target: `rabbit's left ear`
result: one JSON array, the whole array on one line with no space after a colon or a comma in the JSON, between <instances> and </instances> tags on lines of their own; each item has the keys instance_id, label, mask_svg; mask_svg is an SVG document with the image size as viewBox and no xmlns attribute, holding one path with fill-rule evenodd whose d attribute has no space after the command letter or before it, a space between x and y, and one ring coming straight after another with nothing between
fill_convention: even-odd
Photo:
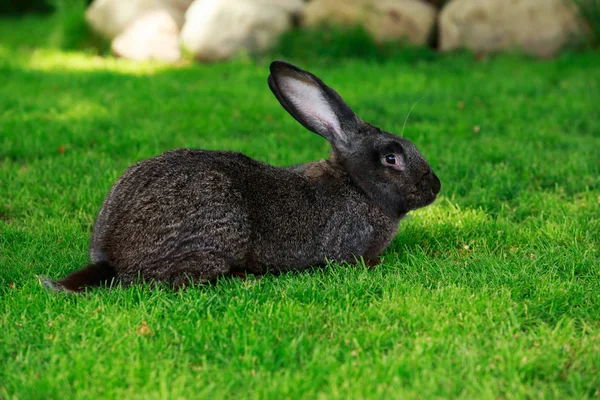
<instances>
[{"instance_id":1,"label":"rabbit's left ear","mask_svg":"<svg viewBox=\"0 0 600 400\"><path fill-rule=\"evenodd\" d=\"M269 87L286 111L306 128L324 137L338 150L349 150L351 146L351 134L356 131L360 120L351 109L334 90L323 83L318 77L291 64L281 61L273 61L270 66L270 75L268 79Z\"/></svg>"}]
</instances>

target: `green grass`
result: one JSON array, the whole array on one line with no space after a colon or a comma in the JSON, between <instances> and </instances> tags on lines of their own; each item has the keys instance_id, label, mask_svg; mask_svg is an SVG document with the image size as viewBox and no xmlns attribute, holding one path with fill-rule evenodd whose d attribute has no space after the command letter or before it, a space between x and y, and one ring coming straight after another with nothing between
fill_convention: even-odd
<instances>
[{"instance_id":1,"label":"green grass","mask_svg":"<svg viewBox=\"0 0 600 400\"><path fill-rule=\"evenodd\" d=\"M224 64L169 66L133 63L76 52L66 52L37 44L34 33L44 33L44 20L0 21L0 322L0 399L309 398L583 398L600 396L600 53L568 53L551 62L510 55L476 61L470 54L439 55L414 49L362 60L340 52L316 58L289 45L287 58L314 72L339 91L361 117L389 131L400 133L408 110L418 99L403 134L419 147L442 181L441 198L432 206L416 212L403 223L381 266L374 268L344 265L301 273L244 280L232 279L178 293L138 286L73 296L46 293L36 279L41 274L59 278L87 263L87 246L94 217L112 183L130 164L178 146L238 150L263 161L284 166L326 157L327 142L305 130L282 110L266 86L269 58L241 58ZM305 44L306 38L292 36L289 43Z\"/></svg>"}]
</instances>

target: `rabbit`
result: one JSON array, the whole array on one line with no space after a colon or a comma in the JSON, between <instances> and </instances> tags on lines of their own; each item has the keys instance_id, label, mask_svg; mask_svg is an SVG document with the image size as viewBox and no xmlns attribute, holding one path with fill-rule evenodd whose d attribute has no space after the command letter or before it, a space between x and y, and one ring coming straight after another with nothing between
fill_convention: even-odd
<instances>
[{"instance_id":1,"label":"rabbit","mask_svg":"<svg viewBox=\"0 0 600 400\"><path fill-rule=\"evenodd\" d=\"M164 283L176 288L196 283L213 281L222 276L243 273L261 275L268 272L277 273L324 265L329 261L353 262L362 257L367 263L376 263L380 254L394 238L400 221L407 212L431 204L441 189L440 181L424 158L410 141L382 130L361 120L335 91L314 75L284 61L272 61L267 84L285 110L307 129L325 138L332 147L329 159L283 168L269 165L236 152L183 149L172 150L131 166L114 184L102 206L94 226L90 247L91 264L59 281L42 278L43 283L51 290L76 292L115 281L127 285L140 281Z\"/></svg>"}]
</instances>

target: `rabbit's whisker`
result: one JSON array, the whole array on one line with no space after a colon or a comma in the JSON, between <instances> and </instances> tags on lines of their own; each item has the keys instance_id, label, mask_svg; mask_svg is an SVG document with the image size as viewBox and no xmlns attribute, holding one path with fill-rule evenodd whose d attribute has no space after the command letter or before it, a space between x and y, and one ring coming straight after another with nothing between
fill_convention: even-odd
<instances>
[{"instance_id":1,"label":"rabbit's whisker","mask_svg":"<svg viewBox=\"0 0 600 400\"><path fill-rule=\"evenodd\" d=\"M407 121L411 113L414 108L425 96L423 96L415 102L410 109L405 119L400 136L403 136L404 130L407 123Z\"/></svg>"}]
</instances>

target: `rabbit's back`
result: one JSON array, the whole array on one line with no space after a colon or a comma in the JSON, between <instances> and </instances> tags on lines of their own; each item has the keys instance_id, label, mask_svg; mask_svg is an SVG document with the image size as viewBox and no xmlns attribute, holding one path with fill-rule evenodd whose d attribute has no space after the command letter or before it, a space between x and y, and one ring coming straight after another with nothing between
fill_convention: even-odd
<instances>
[{"instance_id":1,"label":"rabbit's back","mask_svg":"<svg viewBox=\"0 0 600 400\"><path fill-rule=\"evenodd\" d=\"M144 278L164 280L173 262L182 256L195 252L225 254L232 265L242 265L247 254L250 237L250 223L248 216L247 203L243 195L244 185L243 172L258 166L257 162L239 153L206 151L181 149L170 151L159 156L139 163L129 168L113 187L103 205L95 224L90 249L92 260L96 262L103 260L109 261L117 270L120 279L126 282L134 280L140 275Z\"/></svg>"}]
</instances>

